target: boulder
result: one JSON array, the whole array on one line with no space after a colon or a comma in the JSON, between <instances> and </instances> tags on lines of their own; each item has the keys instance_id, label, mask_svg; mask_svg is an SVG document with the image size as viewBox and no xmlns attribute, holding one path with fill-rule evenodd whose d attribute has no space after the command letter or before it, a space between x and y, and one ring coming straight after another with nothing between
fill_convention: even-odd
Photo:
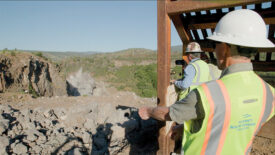
<instances>
[{"instance_id":1,"label":"boulder","mask_svg":"<svg viewBox=\"0 0 275 155\"><path fill-rule=\"evenodd\" d=\"M40 146L36 145L33 147L32 146L32 150L33 150L35 154L40 154L42 150L42 148Z\"/></svg>"},{"instance_id":2,"label":"boulder","mask_svg":"<svg viewBox=\"0 0 275 155\"><path fill-rule=\"evenodd\" d=\"M129 144L126 139L125 136L125 132L123 128L123 127L116 125L111 127L112 133L111 139L110 141L109 148L108 146L110 154L116 154L122 150L123 148Z\"/></svg>"},{"instance_id":3,"label":"boulder","mask_svg":"<svg viewBox=\"0 0 275 155\"><path fill-rule=\"evenodd\" d=\"M89 133L85 131L84 132L82 135L82 139L84 144L89 144L90 143L91 145L92 139L92 138L90 134L91 133Z\"/></svg>"},{"instance_id":4,"label":"boulder","mask_svg":"<svg viewBox=\"0 0 275 155\"><path fill-rule=\"evenodd\" d=\"M7 154L6 149L9 144L9 138L8 138L4 136L0 136L0 154L2 155L3 154Z\"/></svg>"},{"instance_id":5,"label":"boulder","mask_svg":"<svg viewBox=\"0 0 275 155\"><path fill-rule=\"evenodd\" d=\"M93 117L89 118L91 117L87 117L86 119L86 123L85 121L84 126L85 128L93 133L95 133L96 132L97 124L95 120L94 121Z\"/></svg>"},{"instance_id":6,"label":"boulder","mask_svg":"<svg viewBox=\"0 0 275 155\"><path fill-rule=\"evenodd\" d=\"M26 138L27 140L33 142L37 140L38 139L38 135L40 135L39 131L38 131L35 129L27 129L29 130L25 130Z\"/></svg>"},{"instance_id":7,"label":"boulder","mask_svg":"<svg viewBox=\"0 0 275 155\"><path fill-rule=\"evenodd\" d=\"M6 106L8 105L0 105L0 114L5 113L11 113L13 110L10 105Z\"/></svg>"},{"instance_id":8,"label":"boulder","mask_svg":"<svg viewBox=\"0 0 275 155\"><path fill-rule=\"evenodd\" d=\"M9 127L9 120L3 119L1 120L0 121L0 135L2 135Z\"/></svg>"},{"instance_id":9,"label":"boulder","mask_svg":"<svg viewBox=\"0 0 275 155\"><path fill-rule=\"evenodd\" d=\"M20 143L18 143L14 146L13 151L13 153L19 154L23 154L27 153L28 149L27 148L24 144Z\"/></svg>"}]
</instances>

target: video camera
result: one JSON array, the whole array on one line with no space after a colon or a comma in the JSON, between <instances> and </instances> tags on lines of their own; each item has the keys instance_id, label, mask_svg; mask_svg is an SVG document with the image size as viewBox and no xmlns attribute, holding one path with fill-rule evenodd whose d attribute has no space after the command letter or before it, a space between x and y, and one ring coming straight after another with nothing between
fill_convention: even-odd
<instances>
[{"instance_id":1,"label":"video camera","mask_svg":"<svg viewBox=\"0 0 275 155\"><path fill-rule=\"evenodd\" d=\"M185 66L187 63L183 60L176 60L175 63L177 65L181 65Z\"/></svg>"}]
</instances>

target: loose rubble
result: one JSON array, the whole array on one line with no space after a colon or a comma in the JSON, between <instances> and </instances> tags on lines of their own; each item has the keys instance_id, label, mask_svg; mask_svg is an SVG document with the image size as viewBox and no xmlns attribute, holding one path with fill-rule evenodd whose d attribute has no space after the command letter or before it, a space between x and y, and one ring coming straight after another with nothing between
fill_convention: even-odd
<instances>
[{"instance_id":1,"label":"loose rubble","mask_svg":"<svg viewBox=\"0 0 275 155\"><path fill-rule=\"evenodd\" d=\"M123 152L127 149L138 154L148 153L149 154L157 150L157 136L151 133L157 133L157 125L155 120L142 121L137 114L137 109L135 108L123 106L113 106L109 103L105 103L101 105L93 103L89 103L86 107L75 108L75 110L81 113L85 121L81 124L77 125L73 124L70 126L66 125L66 119L71 119L65 115L72 115L72 112L68 111L64 108L44 109L41 108L17 110L8 105L0 105L0 154L82 154L93 154L97 155L108 154L118 154ZM149 141L145 139L149 137Z\"/></svg>"}]
</instances>

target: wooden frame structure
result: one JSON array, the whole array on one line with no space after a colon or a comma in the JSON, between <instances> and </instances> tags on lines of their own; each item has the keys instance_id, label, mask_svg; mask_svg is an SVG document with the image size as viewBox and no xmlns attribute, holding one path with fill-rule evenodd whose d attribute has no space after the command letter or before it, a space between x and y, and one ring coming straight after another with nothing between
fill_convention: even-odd
<instances>
[{"instance_id":1,"label":"wooden frame structure","mask_svg":"<svg viewBox=\"0 0 275 155\"><path fill-rule=\"evenodd\" d=\"M158 0L157 3L158 15L157 13L158 35L158 77L157 91L158 95L158 106L166 106L167 87L169 86L170 77L171 37L171 21L172 21L178 33L183 45L183 56L187 44L191 41L195 41L199 43L204 51L208 52L211 60L216 59L211 45L205 38L210 35L208 34L213 32L216 25L220 18L228 12L236 9L236 7L241 8L246 8L252 6L255 8L248 8L256 11L264 18L265 22L269 27L268 38L275 44L275 36L274 32L275 28L275 0L233 0L235 1L227 0ZM259 49L259 53L255 57L253 61L254 70L259 71L275 71L275 60L272 60L272 55L275 55L275 48L271 49ZM159 136L159 149L157 153L163 155L169 155L173 147L173 143L167 136L166 126L165 126L160 129ZM272 7L264 8L262 7L262 3L270 3ZM263 61L261 54L265 54L264 59Z\"/></svg>"}]
</instances>

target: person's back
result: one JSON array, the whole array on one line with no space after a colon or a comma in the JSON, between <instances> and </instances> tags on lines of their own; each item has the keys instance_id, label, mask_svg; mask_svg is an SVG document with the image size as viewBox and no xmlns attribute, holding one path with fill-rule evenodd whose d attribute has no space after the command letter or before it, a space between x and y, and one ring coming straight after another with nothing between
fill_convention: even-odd
<instances>
[{"instance_id":1,"label":"person's back","mask_svg":"<svg viewBox=\"0 0 275 155\"><path fill-rule=\"evenodd\" d=\"M190 87L191 87L191 91L192 90L203 83L207 82L208 81L212 80L212 78L210 78L210 69L207 63L202 60L199 59L195 61L190 63L190 65L191 65L195 68L196 72L196 74L194 78Z\"/></svg>"},{"instance_id":2,"label":"person's back","mask_svg":"<svg viewBox=\"0 0 275 155\"><path fill-rule=\"evenodd\" d=\"M215 152L218 154L243 154L250 152L252 139L264 123L274 115L274 103L272 103L273 99L274 89L267 84L252 71L252 65L250 70L248 70L249 66L248 64L243 64L243 66L236 65L231 66L230 69L233 73L228 73L219 80L206 83L198 87L197 90L201 96L202 106L206 109L204 112L205 118L200 130L195 133L192 133L185 128L183 148L185 154L211 154ZM244 68L244 70L236 71L240 68Z\"/></svg>"},{"instance_id":3,"label":"person's back","mask_svg":"<svg viewBox=\"0 0 275 155\"><path fill-rule=\"evenodd\" d=\"M187 45L187 48L185 52L186 52L189 63L184 69L183 78L174 82L176 87L180 89L181 90L179 94L178 100L180 100L184 98L187 94L201 84L211 80L213 80L211 75L210 72L211 72L210 68L207 63L200 59L201 53L203 52L201 49L199 44L195 42L192 42Z\"/></svg>"}]
</instances>

